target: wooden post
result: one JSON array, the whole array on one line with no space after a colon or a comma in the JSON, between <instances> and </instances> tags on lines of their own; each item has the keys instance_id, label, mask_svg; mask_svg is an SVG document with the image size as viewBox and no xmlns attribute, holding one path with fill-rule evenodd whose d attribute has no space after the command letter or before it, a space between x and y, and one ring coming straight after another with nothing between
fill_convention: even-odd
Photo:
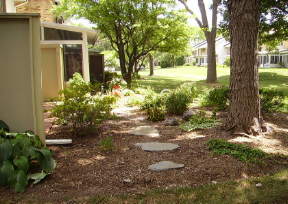
<instances>
[{"instance_id":1,"label":"wooden post","mask_svg":"<svg viewBox=\"0 0 288 204\"><path fill-rule=\"evenodd\" d=\"M89 63L89 55L88 48L87 35L84 31L82 34L83 41L82 44L82 67L83 77L85 81L89 82L90 80Z\"/></svg>"}]
</instances>

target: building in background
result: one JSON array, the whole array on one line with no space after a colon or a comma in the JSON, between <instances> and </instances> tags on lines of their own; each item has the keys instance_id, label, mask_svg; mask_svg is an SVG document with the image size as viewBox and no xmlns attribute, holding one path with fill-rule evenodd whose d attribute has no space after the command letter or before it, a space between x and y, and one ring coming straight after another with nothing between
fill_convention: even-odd
<instances>
[{"instance_id":1,"label":"building in background","mask_svg":"<svg viewBox=\"0 0 288 204\"><path fill-rule=\"evenodd\" d=\"M274 49L276 50L268 50L266 46L262 46L258 53L259 65L261 67L269 68L284 67L288 67L288 41L283 41L285 42L279 43L281 44ZM196 66L207 66L208 62L207 59L207 41L202 41L192 46L192 55L187 57L186 58L186 63L198 65ZM222 37L218 37L217 39L216 37L216 43L215 47L216 51L216 63L219 65L224 65L226 60L229 60L230 56L230 43L227 41Z\"/></svg>"}]
</instances>

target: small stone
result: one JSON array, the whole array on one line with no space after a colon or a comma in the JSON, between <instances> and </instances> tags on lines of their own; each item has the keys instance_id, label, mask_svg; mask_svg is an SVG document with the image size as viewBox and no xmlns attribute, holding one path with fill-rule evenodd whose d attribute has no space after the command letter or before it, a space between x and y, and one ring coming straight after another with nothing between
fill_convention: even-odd
<instances>
[{"instance_id":1,"label":"small stone","mask_svg":"<svg viewBox=\"0 0 288 204\"><path fill-rule=\"evenodd\" d=\"M178 120L174 118L169 118L171 119L166 119L164 122L165 125L168 126L175 126L179 125L179 124Z\"/></svg>"},{"instance_id":2,"label":"small stone","mask_svg":"<svg viewBox=\"0 0 288 204\"><path fill-rule=\"evenodd\" d=\"M179 146L178 144L168 143L151 142L149 143L136 143L135 146L141 147L142 150L147 151L171 151L176 149L180 147Z\"/></svg>"},{"instance_id":3,"label":"small stone","mask_svg":"<svg viewBox=\"0 0 288 204\"><path fill-rule=\"evenodd\" d=\"M148 169L154 171L161 171L173 169L183 168L184 166L184 164L180 164L169 161L163 161L156 163L149 166Z\"/></svg>"},{"instance_id":4,"label":"small stone","mask_svg":"<svg viewBox=\"0 0 288 204\"><path fill-rule=\"evenodd\" d=\"M257 183L256 186L257 187L262 187L262 184L261 183Z\"/></svg>"},{"instance_id":5,"label":"small stone","mask_svg":"<svg viewBox=\"0 0 288 204\"><path fill-rule=\"evenodd\" d=\"M154 137L152 138L156 137L160 137L160 135L157 129L152 126L140 126L138 127L137 127L129 131L129 133L137 136L143 136Z\"/></svg>"},{"instance_id":6,"label":"small stone","mask_svg":"<svg viewBox=\"0 0 288 204\"><path fill-rule=\"evenodd\" d=\"M217 184L219 182L215 181L212 181L212 184Z\"/></svg>"},{"instance_id":7,"label":"small stone","mask_svg":"<svg viewBox=\"0 0 288 204\"><path fill-rule=\"evenodd\" d=\"M124 183L131 183L133 181L130 179L124 179L124 181L123 179Z\"/></svg>"},{"instance_id":8,"label":"small stone","mask_svg":"<svg viewBox=\"0 0 288 204\"><path fill-rule=\"evenodd\" d=\"M191 110L187 110L189 111L185 111L183 114L183 118L182 116L183 120L184 120L188 121L192 116L196 114L195 111Z\"/></svg>"}]
</instances>

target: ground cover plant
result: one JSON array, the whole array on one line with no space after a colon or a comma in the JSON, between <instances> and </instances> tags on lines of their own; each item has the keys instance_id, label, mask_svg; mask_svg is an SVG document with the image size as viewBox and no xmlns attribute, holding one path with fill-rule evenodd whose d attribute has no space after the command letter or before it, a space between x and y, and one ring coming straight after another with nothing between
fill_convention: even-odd
<instances>
[{"instance_id":1,"label":"ground cover plant","mask_svg":"<svg viewBox=\"0 0 288 204\"><path fill-rule=\"evenodd\" d=\"M0 128L0 186L7 186L11 188L16 192L24 192L31 179L33 184L37 184L55 169L56 164L53 158L50 150L43 145L38 136L31 133L11 133L7 132Z\"/></svg>"},{"instance_id":2,"label":"ground cover plant","mask_svg":"<svg viewBox=\"0 0 288 204\"><path fill-rule=\"evenodd\" d=\"M206 113L200 113L195 115L194 115L186 122L180 125L180 128L185 131L189 132L194 130L203 129L211 128L216 126L220 123L219 122L215 117L208 117L204 114Z\"/></svg>"},{"instance_id":3,"label":"ground cover plant","mask_svg":"<svg viewBox=\"0 0 288 204\"><path fill-rule=\"evenodd\" d=\"M241 144L237 144L229 142L223 139L212 139L207 142L207 144L209 148L213 153L225 155L229 155L244 162L260 162L268 156L267 154L260 150L252 148L246 145Z\"/></svg>"},{"instance_id":4,"label":"ground cover plant","mask_svg":"<svg viewBox=\"0 0 288 204\"><path fill-rule=\"evenodd\" d=\"M95 93L94 92L93 85L87 82L85 82L80 74L76 73L73 77L68 83L67 88L60 92L63 96L63 100L56 105L53 110L53 115L58 118L58 123L71 125L73 131L75 135L79 135L83 130L96 127L96 125L100 124L103 120L108 119L111 115L112 106L116 101L116 97L111 95L104 95L99 93ZM93 93L96 95L92 95Z\"/></svg>"}]
</instances>

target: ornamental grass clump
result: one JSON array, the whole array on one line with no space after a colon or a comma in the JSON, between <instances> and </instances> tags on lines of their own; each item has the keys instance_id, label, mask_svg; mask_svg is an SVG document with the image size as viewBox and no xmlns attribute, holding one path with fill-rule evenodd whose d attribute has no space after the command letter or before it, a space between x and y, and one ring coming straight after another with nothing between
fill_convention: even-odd
<instances>
[{"instance_id":1,"label":"ornamental grass clump","mask_svg":"<svg viewBox=\"0 0 288 204\"><path fill-rule=\"evenodd\" d=\"M167 112L167 113L171 114L180 115L184 113L188 108L189 104L192 103L194 99L198 96L198 92L196 88L191 86L187 84L184 84L167 94L167 96L165 100L165 104Z\"/></svg>"}]
</instances>

